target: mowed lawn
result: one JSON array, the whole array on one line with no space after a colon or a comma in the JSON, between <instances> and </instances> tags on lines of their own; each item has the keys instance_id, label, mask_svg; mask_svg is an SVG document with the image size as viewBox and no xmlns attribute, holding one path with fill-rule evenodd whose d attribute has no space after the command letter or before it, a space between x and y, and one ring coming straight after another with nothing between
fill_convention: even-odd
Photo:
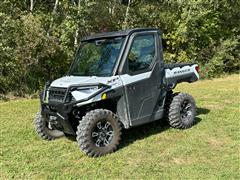
<instances>
[{"instance_id":1,"label":"mowed lawn","mask_svg":"<svg viewBox=\"0 0 240 180\"><path fill-rule=\"evenodd\" d=\"M193 128L182 131L170 128L162 123L158 122L152 123L125 131L123 136L121 145L119 150L112 154L98 158L90 158L80 151L76 143L68 140L64 138L49 142L40 139L35 133L33 125L33 121L35 114L38 110L39 104L38 100L18 100L0 103L0 146L1 150L0 159L0 179L77 179L81 178L86 179L126 179L225 179L240 179L240 93L239 95L240 82L239 75L232 75L227 77L210 80L205 80L190 84L181 84L175 90L185 92L192 94L196 100L198 108L197 123Z\"/></svg>"}]
</instances>

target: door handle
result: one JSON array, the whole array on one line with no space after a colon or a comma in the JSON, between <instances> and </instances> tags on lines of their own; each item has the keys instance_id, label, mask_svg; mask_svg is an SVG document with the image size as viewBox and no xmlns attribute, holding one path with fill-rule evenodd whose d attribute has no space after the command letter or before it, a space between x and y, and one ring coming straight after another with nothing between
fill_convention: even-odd
<instances>
[{"instance_id":1,"label":"door handle","mask_svg":"<svg viewBox=\"0 0 240 180\"><path fill-rule=\"evenodd\" d=\"M127 89L131 90L135 90L135 86L129 86L129 88Z\"/></svg>"}]
</instances>

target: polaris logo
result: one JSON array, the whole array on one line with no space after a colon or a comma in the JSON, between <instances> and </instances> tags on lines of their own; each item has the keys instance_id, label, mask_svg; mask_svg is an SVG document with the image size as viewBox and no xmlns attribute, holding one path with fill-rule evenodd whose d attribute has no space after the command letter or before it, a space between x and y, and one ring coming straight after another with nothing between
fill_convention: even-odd
<instances>
[{"instance_id":1,"label":"polaris logo","mask_svg":"<svg viewBox=\"0 0 240 180\"><path fill-rule=\"evenodd\" d=\"M174 74L176 74L185 73L190 71L190 69L187 69L183 70L175 71Z\"/></svg>"}]
</instances>

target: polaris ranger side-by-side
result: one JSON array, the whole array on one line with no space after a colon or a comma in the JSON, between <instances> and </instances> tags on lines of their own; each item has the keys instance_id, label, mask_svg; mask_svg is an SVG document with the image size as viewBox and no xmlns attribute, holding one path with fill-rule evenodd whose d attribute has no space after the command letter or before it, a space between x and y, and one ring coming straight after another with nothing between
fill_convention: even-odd
<instances>
[{"instance_id":1,"label":"polaris ranger side-by-side","mask_svg":"<svg viewBox=\"0 0 240 180\"><path fill-rule=\"evenodd\" d=\"M35 121L36 130L39 136L46 140L52 140L64 135L68 138L75 137L80 147L87 155L96 157L110 153L116 150L121 138L121 128L125 129L157 120L161 119L165 116L171 126L175 128L183 129L191 127L194 123L195 119L196 109L195 102L192 96L184 93L173 93L172 90L177 83L186 82L193 82L199 79L197 64L164 64L163 59L163 52L161 34L158 29L148 29L138 28L124 31L104 33L98 34L84 38L67 75L52 82L46 84L42 94L40 95L41 103L41 110L37 115Z\"/></svg>"}]
</instances>

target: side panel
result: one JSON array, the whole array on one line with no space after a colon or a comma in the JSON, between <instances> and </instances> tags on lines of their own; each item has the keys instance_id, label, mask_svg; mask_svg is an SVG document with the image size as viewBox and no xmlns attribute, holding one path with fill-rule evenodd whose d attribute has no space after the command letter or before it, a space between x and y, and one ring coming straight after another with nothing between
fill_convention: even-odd
<instances>
[{"instance_id":1,"label":"side panel","mask_svg":"<svg viewBox=\"0 0 240 180\"><path fill-rule=\"evenodd\" d=\"M156 32L155 34L156 42L156 56L151 68L149 71L135 74L128 73L127 69L121 69L120 72L127 72L120 76L124 86L125 93L124 95L126 100L127 106L127 114L130 122L130 126L134 126L142 124L156 120L162 118L163 114L163 110L164 100L166 94L166 90L164 88L163 81L164 73L165 73L163 64L161 40ZM122 65L123 68L128 67L127 63L127 57L134 37L130 37L129 44L124 57L125 61Z\"/></svg>"},{"instance_id":2,"label":"side panel","mask_svg":"<svg viewBox=\"0 0 240 180\"><path fill-rule=\"evenodd\" d=\"M128 115L127 104L125 94L124 86L122 85L114 88L114 87L109 90L105 92L107 97L106 99L109 99L115 102L111 105L115 107L110 107L115 109L119 119L123 125L126 129L130 127L130 123ZM109 106L109 104L107 105Z\"/></svg>"},{"instance_id":3,"label":"side panel","mask_svg":"<svg viewBox=\"0 0 240 180\"><path fill-rule=\"evenodd\" d=\"M163 105L162 100L163 102L162 96L161 98L162 93L161 89L162 87L159 80L161 76L160 75L159 68L155 68L160 65L158 64L160 63L156 63L152 71L145 73L133 76L127 75L123 75L121 78L125 87L125 94L128 107L128 112L131 126L134 126L153 121L162 117L163 111Z\"/></svg>"},{"instance_id":4,"label":"side panel","mask_svg":"<svg viewBox=\"0 0 240 180\"><path fill-rule=\"evenodd\" d=\"M120 96L122 97L118 100L117 105L117 114L120 120L124 126L124 128L128 129L130 127L130 123L128 115L127 105L126 101L125 96Z\"/></svg>"}]
</instances>

